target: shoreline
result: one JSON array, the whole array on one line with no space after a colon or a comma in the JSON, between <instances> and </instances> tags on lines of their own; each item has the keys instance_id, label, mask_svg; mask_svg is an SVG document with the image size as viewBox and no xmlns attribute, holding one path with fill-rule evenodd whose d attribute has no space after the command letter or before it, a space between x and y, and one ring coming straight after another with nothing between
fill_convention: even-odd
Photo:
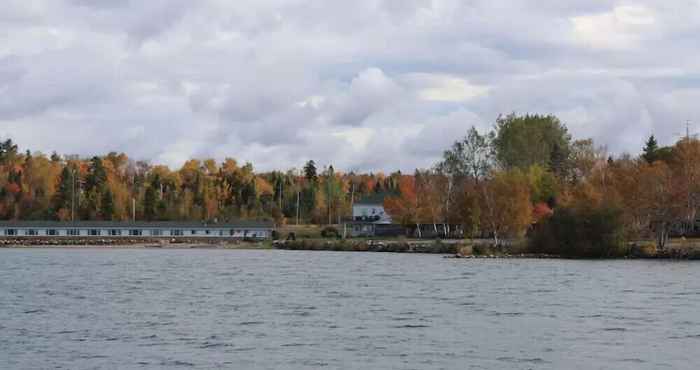
<instances>
[{"instance_id":1,"label":"shoreline","mask_svg":"<svg viewBox=\"0 0 700 370\"><path fill-rule=\"evenodd\" d=\"M347 240L303 239L292 241L254 241L232 240L213 240L188 238L184 239L116 238L101 238L97 239L85 238L59 239L42 238L38 239L6 238L0 240L0 249L117 249L130 250L161 249L180 250L189 249L212 250L278 250L301 251L354 252L411 254L427 254L440 255L447 259L550 259L573 260L650 260L683 261L700 260L700 254L692 250L672 249L658 252L652 255L646 255L631 253L625 256L601 258L593 258L553 255L514 250L510 247L500 248L487 245L469 244L461 240L433 241L419 240L413 241L391 240Z\"/></svg>"}]
</instances>

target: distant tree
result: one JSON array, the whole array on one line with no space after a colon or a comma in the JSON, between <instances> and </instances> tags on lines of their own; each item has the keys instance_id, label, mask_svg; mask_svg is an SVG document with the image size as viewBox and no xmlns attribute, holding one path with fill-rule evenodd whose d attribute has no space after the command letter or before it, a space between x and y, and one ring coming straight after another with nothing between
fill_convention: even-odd
<instances>
[{"instance_id":1,"label":"distant tree","mask_svg":"<svg viewBox=\"0 0 700 370\"><path fill-rule=\"evenodd\" d=\"M90 161L89 169L88 174L86 178L86 189L89 191L102 188L105 184L107 180L107 173L102 160L100 157L94 156Z\"/></svg>"},{"instance_id":2,"label":"distant tree","mask_svg":"<svg viewBox=\"0 0 700 370\"><path fill-rule=\"evenodd\" d=\"M313 160L310 160L305 164L304 169L304 173L305 177L308 181L315 182L317 181L317 171L315 163Z\"/></svg>"},{"instance_id":3,"label":"distant tree","mask_svg":"<svg viewBox=\"0 0 700 370\"><path fill-rule=\"evenodd\" d=\"M73 193L73 175L69 167L65 166L62 170L59 179L58 185L52 201L52 206L56 218L58 214L62 209L67 211L71 209Z\"/></svg>"},{"instance_id":4,"label":"distant tree","mask_svg":"<svg viewBox=\"0 0 700 370\"><path fill-rule=\"evenodd\" d=\"M10 138L5 141L0 143L0 164L7 163L14 159L17 155L18 151L18 147Z\"/></svg>"},{"instance_id":5,"label":"distant tree","mask_svg":"<svg viewBox=\"0 0 700 370\"><path fill-rule=\"evenodd\" d=\"M565 125L557 117L550 115L531 115L519 116L511 114L506 116L502 116L497 119L494 146L498 163L505 169L511 169L518 168L524 170L533 165L540 165L552 171L560 177L564 177L568 169L568 159L571 152L571 137Z\"/></svg>"},{"instance_id":6,"label":"distant tree","mask_svg":"<svg viewBox=\"0 0 700 370\"><path fill-rule=\"evenodd\" d=\"M504 237L521 237L532 223L533 211L528 183L526 176L516 169L510 171L497 173L494 177L481 187L482 191L481 204L481 227L492 235L496 244L500 244Z\"/></svg>"},{"instance_id":7,"label":"distant tree","mask_svg":"<svg viewBox=\"0 0 700 370\"><path fill-rule=\"evenodd\" d=\"M650 164L654 162L658 159L658 153L657 153L659 149L657 141L654 135L651 135L648 139L644 146L643 151L642 157Z\"/></svg>"},{"instance_id":8,"label":"distant tree","mask_svg":"<svg viewBox=\"0 0 700 370\"><path fill-rule=\"evenodd\" d=\"M437 166L441 172L453 178L470 178L477 182L483 179L489 174L493 167L494 161L494 153L492 145L493 138L493 134L481 135L475 127L471 127L465 137L461 140L454 143L451 148L445 151L443 155L443 159Z\"/></svg>"},{"instance_id":9,"label":"distant tree","mask_svg":"<svg viewBox=\"0 0 700 370\"><path fill-rule=\"evenodd\" d=\"M151 221L157 218L158 207L158 203L157 194L155 189L153 185L147 187L144 196L144 201L143 205L144 209L144 218L149 221Z\"/></svg>"},{"instance_id":10,"label":"distant tree","mask_svg":"<svg viewBox=\"0 0 700 370\"><path fill-rule=\"evenodd\" d=\"M400 179L399 185L400 195L386 197L384 201L384 206L387 212L394 221L406 226L416 225L419 238L420 236L420 221L419 217L420 213L419 204L416 186L415 177L409 176L405 176Z\"/></svg>"},{"instance_id":11,"label":"distant tree","mask_svg":"<svg viewBox=\"0 0 700 370\"><path fill-rule=\"evenodd\" d=\"M107 187L102 193L100 205L100 215L103 220L112 220L114 216L115 211L115 207L114 198L112 191Z\"/></svg>"}]
</instances>

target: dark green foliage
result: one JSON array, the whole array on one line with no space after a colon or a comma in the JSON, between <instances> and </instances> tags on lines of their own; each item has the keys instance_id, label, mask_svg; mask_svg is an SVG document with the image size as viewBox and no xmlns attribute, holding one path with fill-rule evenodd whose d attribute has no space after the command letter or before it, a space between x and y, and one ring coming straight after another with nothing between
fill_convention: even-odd
<instances>
[{"instance_id":1,"label":"dark green foliage","mask_svg":"<svg viewBox=\"0 0 700 370\"><path fill-rule=\"evenodd\" d=\"M86 188L88 191L101 188L106 184L107 178L107 173L105 169L101 158L96 156L91 159L90 163L89 172L86 178Z\"/></svg>"},{"instance_id":2,"label":"dark green foliage","mask_svg":"<svg viewBox=\"0 0 700 370\"><path fill-rule=\"evenodd\" d=\"M73 190L73 174L68 166L67 166L62 169L58 185L56 192L52 201L52 205L54 212L63 209L71 209L71 203L74 191Z\"/></svg>"},{"instance_id":3,"label":"dark green foliage","mask_svg":"<svg viewBox=\"0 0 700 370\"><path fill-rule=\"evenodd\" d=\"M558 208L553 215L537 226L530 239L530 251L534 253L542 253L567 257L600 258L625 256L626 252L623 236L623 228L621 220L621 212L616 209L607 207L593 208L588 207L579 209L569 208Z\"/></svg>"},{"instance_id":4,"label":"dark green foliage","mask_svg":"<svg viewBox=\"0 0 700 370\"><path fill-rule=\"evenodd\" d=\"M18 147L10 138L5 141L0 143L0 164L9 162L17 156L18 151Z\"/></svg>"},{"instance_id":5,"label":"dark green foliage","mask_svg":"<svg viewBox=\"0 0 700 370\"><path fill-rule=\"evenodd\" d=\"M336 227L329 226L324 228L321 232L321 236L325 238L339 238L340 234Z\"/></svg>"},{"instance_id":6,"label":"dark green foliage","mask_svg":"<svg viewBox=\"0 0 700 370\"><path fill-rule=\"evenodd\" d=\"M519 168L524 170L535 164L551 170L560 177L568 171L568 161L571 151L571 137L565 125L560 122L554 115L532 115L518 116L514 114L506 116L499 117L496 124L496 134L493 142L496 154L496 159L503 168L508 169Z\"/></svg>"},{"instance_id":7,"label":"dark green foliage","mask_svg":"<svg viewBox=\"0 0 700 370\"><path fill-rule=\"evenodd\" d=\"M144 196L144 216L146 220L151 221L157 219L157 195L154 186L149 186L146 190Z\"/></svg>"},{"instance_id":8,"label":"dark green foliage","mask_svg":"<svg viewBox=\"0 0 700 370\"><path fill-rule=\"evenodd\" d=\"M102 193L100 208L100 215L103 220L112 220L114 215L115 208L114 199L112 192L107 188Z\"/></svg>"},{"instance_id":9,"label":"dark green foliage","mask_svg":"<svg viewBox=\"0 0 700 370\"><path fill-rule=\"evenodd\" d=\"M304 169L305 178L310 181L315 182L317 181L317 171L314 160L310 160L305 164Z\"/></svg>"},{"instance_id":10,"label":"dark green foliage","mask_svg":"<svg viewBox=\"0 0 700 370\"><path fill-rule=\"evenodd\" d=\"M657 151L659 150L658 144L654 136L655 135L651 135L645 144L643 151L642 158L650 164L658 159Z\"/></svg>"}]
</instances>

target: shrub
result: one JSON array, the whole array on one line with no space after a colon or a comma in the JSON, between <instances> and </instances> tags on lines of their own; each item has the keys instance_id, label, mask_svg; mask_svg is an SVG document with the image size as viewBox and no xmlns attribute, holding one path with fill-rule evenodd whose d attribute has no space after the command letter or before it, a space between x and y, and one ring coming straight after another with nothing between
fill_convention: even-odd
<instances>
[{"instance_id":1,"label":"shrub","mask_svg":"<svg viewBox=\"0 0 700 370\"><path fill-rule=\"evenodd\" d=\"M336 228L331 226L326 226L321 232L321 236L325 238L337 238L341 237L339 232Z\"/></svg>"},{"instance_id":2,"label":"shrub","mask_svg":"<svg viewBox=\"0 0 700 370\"><path fill-rule=\"evenodd\" d=\"M631 256L639 258L651 258L657 256L657 248L655 243L649 242L640 244L636 244L631 247L630 254Z\"/></svg>"},{"instance_id":3,"label":"shrub","mask_svg":"<svg viewBox=\"0 0 700 370\"><path fill-rule=\"evenodd\" d=\"M611 257L619 257L624 255L628 252L623 239L623 228L621 220L621 211L608 207L583 207L581 208L558 208L555 213L536 228L530 240L530 250L535 253L543 253L568 257L600 258Z\"/></svg>"}]
</instances>

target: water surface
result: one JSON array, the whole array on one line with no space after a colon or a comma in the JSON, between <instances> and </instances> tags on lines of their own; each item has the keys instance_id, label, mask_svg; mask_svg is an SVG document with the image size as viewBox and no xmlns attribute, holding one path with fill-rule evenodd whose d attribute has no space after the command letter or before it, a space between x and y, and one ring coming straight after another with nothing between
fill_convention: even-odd
<instances>
[{"instance_id":1,"label":"water surface","mask_svg":"<svg viewBox=\"0 0 700 370\"><path fill-rule=\"evenodd\" d=\"M271 251L49 249L0 249L0 369L15 369L469 369L698 369L700 345L700 264L691 262L524 260L456 260L434 255Z\"/></svg>"}]
</instances>

